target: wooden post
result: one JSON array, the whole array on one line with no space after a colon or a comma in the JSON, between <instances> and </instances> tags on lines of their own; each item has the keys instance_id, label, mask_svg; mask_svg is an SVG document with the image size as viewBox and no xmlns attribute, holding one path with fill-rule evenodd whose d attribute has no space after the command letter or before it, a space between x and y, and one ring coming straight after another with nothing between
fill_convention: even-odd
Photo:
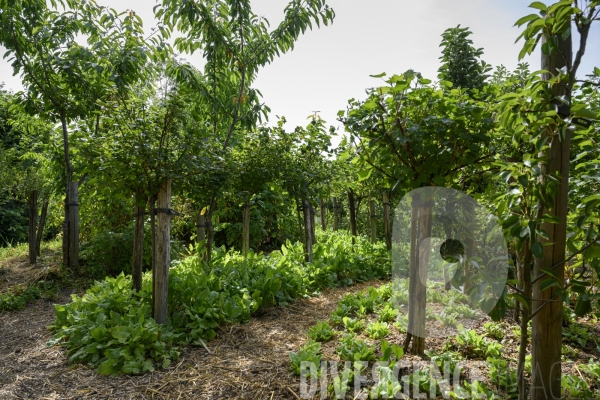
<instances>
[{"instance_id":1,"label":"wooden post","mask_svg":"<svg viewBox=\"0 0 600 400\"><path fill-rule=\"evenodd\" d=\"M377 240L376 219L375 205L375 201L370 199L369 204L369 208L370 216L369 214L370 219L371 237L372 242L375 243Z\"/></svg>"},{"instance_id":2,"label":"wooden post","mask_svg":"<svg viewBox=\"0 0 600 400\"><path fill-rule=\"evenodd\" d=\"M336 231L339 229L339 205L336 197L333 197L333 207L334 221L333 230Z\"/></svg>"},{"instance_id":3,"label":"wooden post","mask_svg":"<svg viewBox=\"0 0 600 400\"><path fill-rule=\"evenodd\" d=\"M154 300L156 297L156 286L155 284L157 279L156 276L157 254L156 251L157 246L156 239L156 202L157 196L155 193L150 199L149 209L151 228L151 244L152 248L151 251L152 255L151 259L152 277L152 315L155 316L154 305Z\"/></svg>"},{"instance_id":4,"label":"wooden post","mask_svg":"<svg viewBox=\"0 0 600 400\"><path fill-rule=\"evenodd\" d=\"M244 258L246 258L250 247L250 200L248 199L244 202L243 209L243 219L242 242L242 251Z\"/></svg>"},{"instance_id":5,"label":"wooden post","mask_svg":"<svg viewBox=\"0 0 600 400\"><path fill-rule=\"evenodd\" d=\"M348 193L349 208L350 220L350 225L352 236L352 242L354 245L355 241L355 237L357 236L356 221L356 211L355 207L354 194L352 190L349 190Z\"/></svg>"},{"instance_id":6,"label":"wooden post","mask_svg":"<svg viewBox=\"0 0 600 400\"><path fill-rule=\"evenodd\" d=\"M197 242L204 241L206 240L206 219L203 210L197 217Z\"/></svg>"},{"instance_id":7,"label":"wooden post","mask_svg":"<svg viewBox=\"0 0 600 400\"><path fill-rule=\"evenodd\" d=\"M389 197L388 193L383 193L383 198L384 228L387 251L391 251L392 248L391 237L390 216Z\"/></svg>"},{"instance_id":8,"label":"wooden post","mask_svg":"<svg viewBox=\"0 0 600 400\"><path fill-rule=\"evenodd\" d=\"M295 200L296 201L297 211L297 215L299 227L300 235L301 240L305 243L305 232L303 226L303 205L301 205L301 203L297 197Z\"/></svg>"},{"instance_id":9,"label":"wooden post","mask_svg":"<svg viewBox=\"0 0 600 400\"><path fill-rule=\"evenodd\" d=\"M316 211L311 205L310 209L311 213L311 236L313 247L316 243L316 238L315 225L316 217Z\"/></svg>"},{"instance_id":10,"label":"wooden post","mask_svg":"<svg viewBox=\"0 0 600 400\"><path fill-rule=\"evenodd\" d=\"M204 249L199 248L199 253L200 261L204 261L206 252L204 250L206 247L206 220L205 213L206 209L204 209L197 215L197 231L196 242L198 246L203 245Z\"/></svg>"},{"instance_id":11,"label":"wooden post","mask_svg":"<svg viewBox=\"0 0 600 400\"><path fill-rule=\"evenodd\" d=\"M474 218L474 203L467 197L463 208L465 212L467 221L467 232L464 241L465 252L464 257L465 267L464 265L465 277L465 282L463 288L463 293L468 295L472 286L472 266L470 260L476 254L475 249L475 242L474 237L475 233Z\"/></svg>"},{"instance_id":12,"label":"wooden post","mask_svg":"<svg viewBox=\"0 0 600 400\"><path fill-rule=\"evenodd\" d=\"M326 231L326 215L325 204L323 200L324 199L320 199L320 209L321 227L324 233L325 229Z\"/></svg>"},{"instance_id":13,"label":"wooden post","mask_svg":"<svg viewBox=\"0 0 600 400\"><path fill-rule=\"evenodd\" d=\"M546 185L549 176L558 177L558 182L554 183L554 198L549 208L540 201L538 207L540 214L556 218L560 222L542 222L539 231L544 230L548 237L537 236L536 241L543 245L543 257L534 259L534 278L532 312L543 306L532 318L532 373L531 400L539 400L549 398L561 398L561 362L562 316L563 303L561 294L564 283L569 182L570 162L570 149L571 131L567 128L564 133L564 138L560 137L557 125L548 125L541 136L548 140L549 148L539 154L548 160L540 164L540 184ZM565 38L558 34L555 45L556 49L554 53L549 55L542 53L542 69L550 72L543 75L543 80L548 80L561 69L572 70L572 43L570 35ZM561 102L571 103L571 89L568 79L562 79L551 87L553 99L562 97L566 100L556 101L549 109L557 108L559 117L566 119L570 114L570 108ZM545 279L537 279L543 274L545 269L551 269L557 278L557 285L542 290L541 284ZM543 37L544 42L549 39Z\"/></svg>"},{"instance_id":14,"label":"wooden post","mask_svg":"<svg viewBox=\"0 0 600 400\"><path fill-rule=\"evenodd\" d=\"M29 222L28 239L29 261L32 265L36 263L37 259L36 234L37 222L37 206L38 190L31 190L29 198Z\"/></svg>"},{"instance_id":15,"label":"wooden post","mask_svg":"<svg viewBox=\"0 0 600 400\"><path fill-rule=\"evenodd\" d=\"M41 243L43 238L43 234L45 226L46 219L47 217L47 213L49 202L50 201L46 200L43 203L39 222L37 231L36 244L36 250L37 256L41 256Z\"/></svg>"},{"instance_id":16,"label":"wooden post","mask_svg":"<svg viewBox=\"0 0 600 400\"><path fill-rule=\"evenodd\" d=\"M69 182L69 224L69 265L73 270L77 270L79 266L79 229L78 186L78 182Z\"/></svg>"},{"instance_id":17,"label":"wooden post","mask_svg":"<svg viewBox=\"0 0 600 400\"><path fill-rule=\"evenodd\" d=\"M406 337L403 345L405 353L408 353L408 347L411 342L415 315L414 311L415 303L414 296L416 283L418 279L418 260L417 249L418 229L419 211L420 195L417 193L412 195L411 204L411 216L410 239L409 283L408 312L409 311Z\"/></svg>"},{"instance_id":18,"label":"wooden post","mask_svg":"<svg viewBox=\"0 0 600 400\"><path fill-rule=\"evenodd\" d=\"M133 289L138 292L141 290L142 286L143 253L144 231L146 200L143 188L137 188L135 196L135 205L134 209L135 217L133 260L132 271Z\"/></svg>"},{"instance_id":19,"label":"wooden post","mask_svg":"<svg viewBox=\"0 0 600 400\"><path fill-rule=\"evenodd\" d=\"M157 229L156 250L157 254L156 273L154 285L155 289L155 296L153 300L154 306L154 318L158 324L165 324L167 319L168 312L167 308L168 292L168 277L170 262L170 224L171 216L170 212L171 200L171 179L165 179L159 186L156 211L158 220Z\"/></svg>"},{"instance_id":20,"label":"wooden post","mask_svg":"<svg viewBox=\"0 0 600 400\"><path fill-rule=\"evenodd\" d=\"M414 314L413 325L413 335L412 354L417 355L423 355L425 348L426 324L426 286L428 262L431 249L430 243L427 239L431 237L432 225L432 217L433 201L431 197L426 197L419 205L418 234L416 255L417 255L416 281L414 287L414 297L413 310Z\"/></svg>"},{"instance_id":21,"label":"wooden post","mask_svg":"<svg viewBox=\"0 0 600 400\"><path fill-rule=\"evenodd\" d=\"M305 261L311 263L313 262L313 253L312 249L313 245L313 240L312 236L313 230L311 226L312 225L311 206L307 198L302 200L304 214L305 236Z\"/></svg>"}]
</instances>

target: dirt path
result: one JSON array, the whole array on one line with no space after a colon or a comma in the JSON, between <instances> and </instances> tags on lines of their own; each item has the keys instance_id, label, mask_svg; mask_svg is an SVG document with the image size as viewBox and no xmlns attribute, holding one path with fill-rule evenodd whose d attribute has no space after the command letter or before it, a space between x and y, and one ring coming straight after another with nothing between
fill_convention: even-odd
<instances>
[{"instance_id":1,"label":"dirt path","mask_svg":"<svg viewBox=\"0 0 600 400\"><path fill-rule=\"evenodd\" d=\"M368 286L377 286L384 282L373 281L348 288L327 290L319 297L299 300L286 307L271 307L245 325L234 325L221 328L216 339L208 343L210 354L203 348L184 347L181 358L167 370L135 376L122 376L110 377L102 376L84 366L68 364L65 356L59 347L47 348L46 343L52 335L46 328L54 319L52 302L40 300L19 312L8 312L0 315L0 399L83 399L90 398L113 399L292 399L296 398L292 392L299 394L299 378L290 372L289 351L296 351L306 340L306 330L318 320L326 319L335 308L341 296L359 291ZM69 296L64 292L56 302L68 302Z\"/></svg>"}]
</instances>

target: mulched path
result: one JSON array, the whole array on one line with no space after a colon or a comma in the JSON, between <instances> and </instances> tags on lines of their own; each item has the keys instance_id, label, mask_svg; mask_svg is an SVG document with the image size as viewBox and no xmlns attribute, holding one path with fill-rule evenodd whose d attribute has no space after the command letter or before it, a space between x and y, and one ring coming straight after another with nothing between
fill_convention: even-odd
<instances>
[{"instance_id":1,"label":"mulched path","mask_svg":"<svg viewBox=\"0 0 600 400\"><path fill-rule=\"evenodd\" d=\"M289 352L298 350L305 342L307 329L320 320L327 319L343 295L360 291L369 286L380 286L384 281L370 281L346 288L328 289L321 296L296 301L285 307L271 307L264 310L247 324L219 327L218 337L207 344L210 353L203 347L185 347L181 358L168 369L135 376L103 376L83 365L69 365L61 347L45 347L52 334L45 328L55 319L52 302L40 299L22 311L0 313L0 399L198 399L298 399L300 379L290 372ZM53 303L68 303L70 293L63 291Z\"/></svg>"}]
</instances>

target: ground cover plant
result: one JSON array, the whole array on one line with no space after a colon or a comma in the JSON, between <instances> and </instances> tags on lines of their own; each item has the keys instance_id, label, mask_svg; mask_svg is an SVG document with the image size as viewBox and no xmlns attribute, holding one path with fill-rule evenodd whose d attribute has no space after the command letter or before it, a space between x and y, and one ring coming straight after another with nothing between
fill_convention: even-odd
<instances>
[{"instance_id":1,"label":"ground cover plant","mask_svg":"<svg viewBox=\"0 0 600 400\"><path fill-rule=\"evenodd\" d=\"M378 321L381 315L392 309L396 310L390 291L391 282L377 287L370 287L357 294L348 295L342 298L329 320L318 322L309 332L325 326L333 329L330 347L337 357L325 358L321 347L316 350L311 334L305 345L289 355L292 371L304 380L311 362L315 362L311 371L327 378L323 381L313 382L317 393L321 393L320 383L327 382L328 398L343 398L347 395L358 396L357 388L369 398L393 398L402 394L425 395L435 398L471 399L477 396L488 399L518 399L517 358L520 332L513 333L515 322L509 318L497 322L491 321L489 317L475 328L462 328L458 334L444 339L427 339L428 349L423 357L414 358L404 354L404 350L400 345L404 340L405 332L397 321L393 324L384 324ZM578 346L577 363L571 362L562 382L563 399L594 399L600 396L598 349L586 348L589 324L597 324L596 318L583 322L574 322L566 328L568 341ZM463 297L459 294L441 290L434 296L440 304L453 307L455 299ZM348 321L357 321L361 303L370 303L374 297L380 298L374 309L362 317L360 328ZM354 377L359 370L367 381L356 388ZM527 377L532 376L531 355L526 357L525 372ZM478 377L474 380L468 362L478 362ZM459 323L468 321L469 316L456 313ZM328 368L324 361L340 364L334 369ZM371 371L377 371L378 379L370 378ZM400 369L393 369L399 361L404 363ZM437 284L432 283L429 289L438 289ZM340 323L339 316L342 312L345 316ZM356 364L343 364L348 361ZM395 315L394 320L402 318Z\"/></svg>"},{"instance_id":2,"label":"ground cover plant","mask_svg":"<svg viewBox=\"0 0 600 400\"><path fill-rule=\"evenodd\" d=\"M277 304L285 305L299 297L316 294L325 287L344 286L360 281L390 278L389 254L382 243L374 244L365 239L359 239L353 246L351 237L342 233L325 232L319 235L319 243L315 245L315 262L310 264L304 263L304 253L301 243L290 243L266 256L249 252L247 259L237 252L217 249L210 263L203 263L197 254L193 254L177 263L170 271L169 308L171 312L166 325L158 325L151 317L151 274L145 274L141 292L132 291L130 277L123 274L97 282L82 296L73 295L71 304L55 306L57 317L51 328L56 333L51 343L66 346L70 361L91 364L102 374L137 373L154 370L157 364L167 368L179 355L178 346L189 344L198 346L215 337L217 325L245 322L260 308ZM332 333L324 326L314 328L315 340L326 340ZM369 298L362 302L368 305L373 301Z\"/></svg>"}]
</instances>

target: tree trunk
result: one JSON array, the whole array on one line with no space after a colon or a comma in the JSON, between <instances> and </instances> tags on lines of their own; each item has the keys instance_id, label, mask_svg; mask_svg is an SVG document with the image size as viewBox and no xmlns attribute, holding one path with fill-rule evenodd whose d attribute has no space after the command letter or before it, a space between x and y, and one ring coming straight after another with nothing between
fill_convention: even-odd
<instances>
[{"instance_id":1,"label":"tree trunk","mask_svg":"<svg viewBox=\"0 0 600 400\"><path fill-rule=\"evenodd\" d=\"M135 196L135 209L134 249L132 271L133 289L138 292L142 289L143 251L144 234L145 212L146 204L147 200L143 188L137 188Z\"/></svg>"},{"instance_id":2,"label":"tree trunk","mask_svg":"<svg viewBox=\"0 0 600 400\"><path fill-rule=\"evenodd\" d=\"M206 241L206 219L204 213L205 210L202 210L197 217L197 231L196 242L198 246L206 246L205 239ZM202 248L198 248L199 253L200 257L200 261L203 261L205 253Z\"/></svg>"},{"instance_id":3,"label":"tree trunk","mask_svg":"<svg viewBox=\"0 0 600 400\"><path fill-rule=\"evenodd\" d=\"M72 270L77 270L79 266L79 233L78 192L78 182L69 182L69 204L68 202L69 218L68 220L69 224L69 265Z\"/></svg>"},{"instance_id":4,"label":"tree trunk","mask_svg":"<svg viewBox=\"0 0 600 400\"><path fill-rule=\"evenodd\" d=\"M357 234L356 223L356 212L355 205L354 192L351 190L349 190L348 193L349 208L350 220L350 225L352 237L352 242L354 245L355 241L355 238Z\"/></svg>"},{"instance_id":5,"label":"tree trunk","mask_svg":"<svg viewBox=\"0 0 600 400\"><path fill-rule=\"evenodd\" d=\"M547 214L558 218L560 222L556 224L544 222L540 226L548 235L548 241L538 236L538 241L548 245L543 247L543 258L534 260L534 277L540 276L545 268L553 269L560 286L564 285L564 267L566 240L570 144L571 133L567 128L562 141L555 126L548 126L542 135L548 138L549 148L545 155L547 159L546 165L541 165L541 180L543 185L554 185L556 194L551 208L546 207L540 202L539 206L542 210L542 215ZM533 286L533 303L532 310L543 307L533 318L532 327L532 384L531 399L561 398L561 350L562 328L562 297L559 293L560 288L555 286L542 291L540 285L544 278ZM549 56L542 53L542 69L554 74L563 67L571 71L572 53L571 37L564 39L558 35L558 52ZM553 97L564 96L570 103L571 95L570 90L563 81L552 87ZM571 110L557 101L556 105L560 117L567 118ZM551 175L557 179L558 183L551 182L547 177Z\"/></svg>"},{"instance_id":6,"label":"tree trunk","mask_svg":"<svg viewBox=\"0 0 600 400\"><path fill-rule=\"evenodd\" d=\"M35 264L37 260L37 242L36 238L37 218L37 206L38 190L31 190L29 198L29 222L28 239L29 261L30 264Z\"/></svg>"},{"instance_id":7,"label":"tree trunk","mask_svg":"<svg viewBox=\"0 0 600 400\"><path fill-rule=\"evenodd\" d=\"M150 199L149 209L151 228L151 242L152 250L151 248L152 255L151 259L152 277L152 315L155 316L154 305L154 300L156 297L156 287L155 283L157 279L156 276L157 254L156 251L157 246L156 239L156 202L157 196L155 193Z\"/></svg>"},{"instance_id":8,"label":"tree trunk","mask_svg":"<svg viewBox=\"0 0 600 400\"><path fill-rule=\"evenodd\" d=\"M527 307L521 304L520 302L516 301L517 305L520 305L521 315L522 313L520 324L521 329L519 355L517 373L519 400L527 400L526 382L524 375L524 368L528 342L528 334L527 330L528 326L530 311L526 307L531 308L531 266L532 256L529 238L523 245L521 255L517 255L520 275L519 278L523 291L523 296L528 305Z\"/></svg>"},{"instance_id":9,"label":"tree trunk","mask_svg":"<svg viewBox=\"0 0 600 400\"><path fill-rule=\"evenodd\" d=\"M243 208L243 216L242 245L242 251L244 258L246 258L250 247L250 201L249 199L244 202Z\"/></svg>"},{"instance_id":10,"label":"tree trunk","mask_svg":"<svg viewBox=\"0 0 600 400\"><path fill-rule=\"evenodd\" d=\"M326 213L324 201L321 198L320 200L320 210L321 226L323 233L326 229Z\"/></svg>"},{"instance_id":11,"label":"tree trunk","mask_svg":"<svg viewBox=\"0 0 600 400\"><path fill-rule=\"evenodd\" d=\"M313 243L312 232L313 234L312 226L311 205L307 199L303 199L304 222L305 230L305 261L311 263L313 262L313 250L312 252Z\"/></svg>"},{"instance_id":12,"label":"tree trunk","mask_svg":"<svg viewBox=\"0 0 600 400\"><path fill-rule=\"evenodd\" d=\"M43 238L43 234L45 226L49 201L45 200L42 206L42 208L39 222L37 231L36 244L36 250L37 256L41 256L41 245Z\"/></svg>"},{"instance_id":13,"label":"tree trunk","mask_svg":"<svg viewBox=\"0 0 600 400\"><path fill-rule=\"evenodd\" d=\"M333 207L334 221L333 230L336 231L339 229L339 207L338 202L336 197L333 197Z\"/></svg>"},{"instance_id":14,"label":"tree trunk","mask_svg":"<svg viewBox=\"0 0 600 400\"><path fill-rule=\"evenodd\" d=\"M157 231L157 244L156 281L154 282L155 290L155 298L153 299L154 307L154 318L158 324L165 324L167 320L168 310L167 311L168 289L168 277L170 262L170 222L171 216L169 212L171 204L171 179L166 179L159 185L158 197L157 218L158 222Z\"/></svg>"},{"instance_id":15,"label":"tree trunk","mask_svg":"<svg viewBox=\"0 0 600 400\"><path fill-rule=\"evenodd\" d=\"M391 237L390 216L389 197L388 193L383 193L383 213L384 227L386 246L388 251L391 251L392 247Z\"/></svg>"},{"instance_id":16,"label":"tree trunk","mask_svg":"<svg viewBox=\"0 0 600 400\"><path fill-rule=\"evenodd\" d=\"M374 200L370 200L369 204L370 216L370 217L371 239L374 244L377 240L376 219L375 205L375 201Z\"/></svg>"},{"instance_id":17,"label":"tree trunk","mask_svg":"<svg viewBox=\"0 0 600 400\"><path fill-rule=\"evenodd\" d=\"M426 292L427 272L430 253L431 250L430 241L432 226L433 199L429 197L424 199L418 204L419 210L418 228L417 247L416 251L417 261L415 274L416 280L414 287L414 297L413 306L410 311L414 312L413 325L413 335L412 354L417 355L423 355L425 348L426 324Z\"/></svg>"}]
</instances>

